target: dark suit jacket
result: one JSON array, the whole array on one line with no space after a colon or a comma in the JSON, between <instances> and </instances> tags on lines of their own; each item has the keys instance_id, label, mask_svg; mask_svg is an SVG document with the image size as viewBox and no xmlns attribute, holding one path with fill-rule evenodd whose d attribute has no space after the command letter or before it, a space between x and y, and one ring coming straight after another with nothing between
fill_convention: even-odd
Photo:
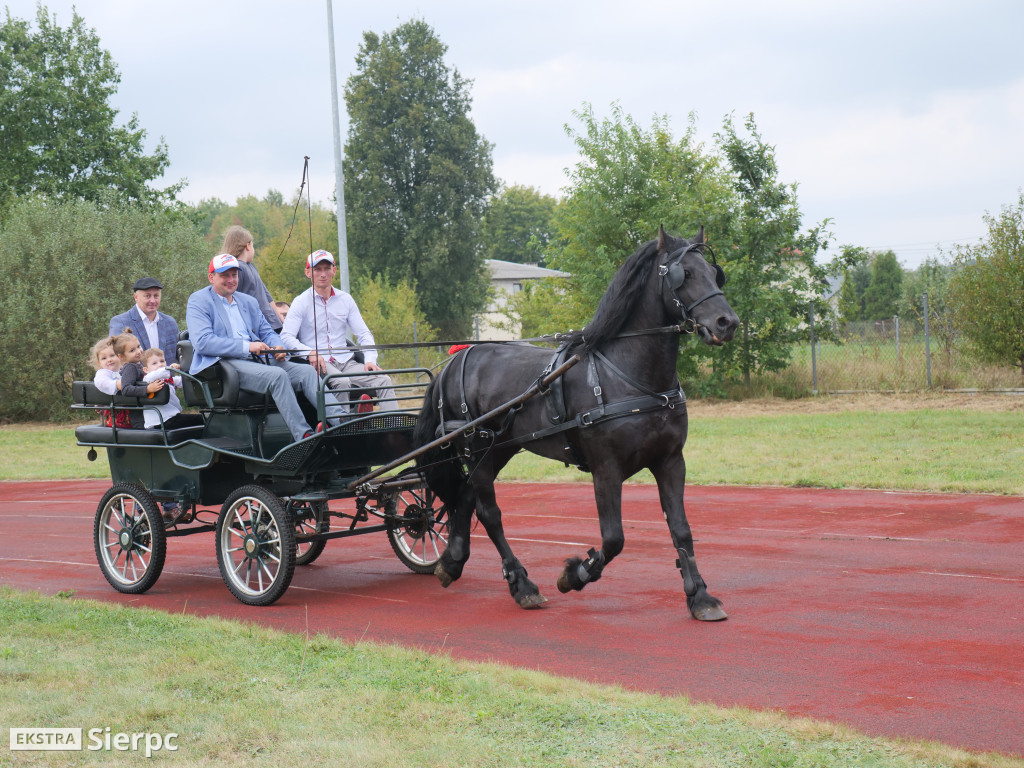
<instances>
[{"instance_id":1,"label":"dark suit jacket","mask_svg":"<svg viewBox=\"0 0 1024 768\"><path fill-rule=\"evenodd\" d=\"M137 307L133 306L130 310L112 318L110 322L109 335L120 335L128 329L139 338L141 344L144 350L149 347L149 337L142 320L142 316ZM176 320L165 313L158 313L159 320L158 324L159 346L163 350L167 364L178 362L177 353L177 345L179 330Z\"/></svg>"}]
</instances>

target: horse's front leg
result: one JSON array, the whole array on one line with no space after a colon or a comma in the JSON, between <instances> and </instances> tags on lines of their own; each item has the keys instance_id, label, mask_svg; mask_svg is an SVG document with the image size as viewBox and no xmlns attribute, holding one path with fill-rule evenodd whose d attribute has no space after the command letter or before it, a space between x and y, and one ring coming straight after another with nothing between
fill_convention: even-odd
<instances>
[{"instance_id":1,"label":"horse's front leg","mask_svg":"<svg viewBox=\"0 0 1024 768\"><path fill-rule=\"evenodd\" d=\"M476 508L477 516L500 554L502 565L502 575L508 583L511 595L521 607L526 609L537 608L547 602L535 583L528 578L527 570L514 555L504 534L500 509L497 504L494 487L494 475L485 465L477 468L473 478L473 484L476 491Z\"/></svg>"},{"instance_id":2,"label":"horse's front leg","mask_svg":"<svg viewBox=\"0 0 1024 768\"><path fill-rule=\"evenodd\" d=\"M682 576L689 609L694 618L704 621L718 621L726 619L727 615L721 606L721 601L710 594L704 581L697 568L692 533L684 511L685 461L680 451L651 467L658 486L661 505L678 555L677 564Z\"/></svg>"},{"instance_id":3,"label":"horse's front leg","mask_svg":"<svg viewBox=\"0 0 1024 768\"><path fill-rule=\"evenodd\" d=\"M566 593L572 590L580 591L589 583L596 581L600 578L605 567L622 551L624 544L624 536L621 518L621 489L622 479L605 471L594 473L594 488L602 535L602 545L600 550L590 549L587 558L572 557L565 560L565 566L557 581L559 592Z\"/></svg>"}]
</instances>

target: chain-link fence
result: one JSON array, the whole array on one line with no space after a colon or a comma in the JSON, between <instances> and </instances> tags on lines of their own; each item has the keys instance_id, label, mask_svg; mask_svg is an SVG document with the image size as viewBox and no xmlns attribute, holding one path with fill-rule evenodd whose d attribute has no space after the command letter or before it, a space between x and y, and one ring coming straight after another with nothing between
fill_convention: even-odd
<instances>
[{"instance_id":1,"label":"chain-link fence","mask_svg":"<svg viewBox=\"0 0 1024 768\"><path fill-rule=\"evenodd\" d=\"M930 389L965 390L1017 390L1023 388L1020 370L1009 366L983 365L968 353L966 341L952 328L895 317L886 320L842 323L824 333L812 323L811 336L813 340L794 349L793 364L785 374L793 386L805 381L807 389L814 393L837 393L857 391L912 391Z\"/></svg>"}]
</instances>

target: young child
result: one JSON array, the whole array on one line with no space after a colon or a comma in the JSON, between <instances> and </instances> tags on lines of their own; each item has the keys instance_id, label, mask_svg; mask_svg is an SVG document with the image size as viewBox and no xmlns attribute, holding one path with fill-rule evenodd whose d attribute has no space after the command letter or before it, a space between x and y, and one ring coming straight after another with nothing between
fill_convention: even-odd
<instances>
[{"instance_id":1,"label":"young child","mask_svg":"<svg viewBox=\"0 0 1024 768\"><path fill-rule=\"evenodd\" d=\"M103 393L113 395L121 390L120 372L121 363L113 349L114 337L108 336L97 341L90 350L89 361L96 371L94 378L94 385ZM101 411L101 418L105 426L115 426L119 428L131 428L130 412L122 409L117 409L112 412L108 410Z\"/></svg>"},{"instance_id":2,"label":"young child","mask_svg":"<svg viewBox=\"0 0 1024 768\"><path fill-rule=\"evenodd\" d=\"M145 428L155 429L160 427L161 419L167 430L188 426L199 426L204 423L201 414L182 414L182 406L173 388L181 386L181 376L173 376L173 371L181 367L177 364L167 366L163 350L159 348L151 348L143 351L141 361L142 369L145 373L143 381L149 384L162 380L170 388L168 404L157 406L159 413L148 409L145 413Z\"/></svg>"},{"instance_id":3,"label":"young child","mask_svg":"<svg viewBox=\"0 0 1024 768\"><path fill-rule=\"evenodd\" d=\"M146 397L157 392L165 386L165 382L160 380L147 383L142 381L144 375L141 364L143 350L138 338L132 332L128 331L113 338L112 347L120 361L121 393L126 396L135 397Z\"/></svg>"}]
</instances>

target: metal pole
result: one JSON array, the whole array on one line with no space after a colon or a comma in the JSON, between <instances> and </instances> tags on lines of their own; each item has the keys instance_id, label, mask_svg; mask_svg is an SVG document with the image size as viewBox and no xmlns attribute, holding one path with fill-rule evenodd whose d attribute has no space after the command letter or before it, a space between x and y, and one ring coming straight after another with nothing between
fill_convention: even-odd
<instances>
[{"instance_id":1,"label":"metal pole","mask_svg":"<svg viewBox=\"0 0 1024 768\"><path fill-rule=\"evenodd\" d=\"M928 293L924 291L923 298L924 326L926 361L927 388L932 389L932 384L930 347L930 329L929 320L928 297Z\"/></svg>"},{"instance_id":2,"label":"metal pole","mask_svg":"<svg viewBox=\"0 0 1024 768\"><path fill-rule=\"evenodd\" d=\"M339 282L341 290L350 292L344 191L344 182L340 128L338 89L335 54L335 43L332 0L327 0L327 19L332 97L336 194L336 212L338 224L338 248L337 261Z\"/></svg>"},{"instance_id":3,"label":"metal pole","mask_svg":"<svg viewBox=\"0 0 1024 768\"><path fill-rule=\"evenodd\" d=\"M414 357L415 367L420 367L419 358L418 333L417 321L413 321L413 330L414 344L417 344L414 348Z\"/></svg>"},{"instance_id":4,"label":"metal pole","mask_svg":"<svg viewBox=\"0 0 1024 768\"><path fill-rule=\"evenodd\" d=\"M818 384L816 364L816 350L813 301L809 308L810 326L811 356L812 368L812 395L818 395Z\"/></svg>"},{"instance_id":5,"label":"metal pole","mask_svg":"<svg viewBox=\"0 0 1024 768\"><path fill-rule=\"evenodd\" d=\"M895 336L897 364L901 363L900 335L898 314L893 316Z\"/></svg>"}]
</instances>

